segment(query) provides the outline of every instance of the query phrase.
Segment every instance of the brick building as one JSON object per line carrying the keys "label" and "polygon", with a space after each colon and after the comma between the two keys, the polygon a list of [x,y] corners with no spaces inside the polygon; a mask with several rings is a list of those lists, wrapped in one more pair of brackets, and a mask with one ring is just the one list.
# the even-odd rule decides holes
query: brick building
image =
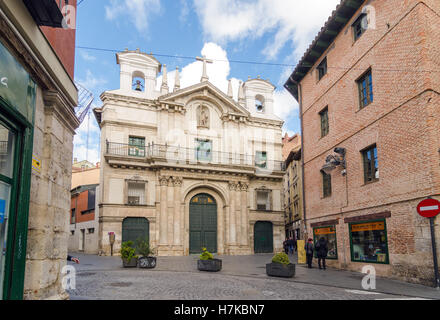
{"label": "brick building", "polygon": [[[440,125],[440,2],[436,0],[393,0],[347,1],[343,0],[321,30],[284,86],[299,100],[302,124],[305,201],[305,217],[309,235],[317,237],[326,236],[331,244],[331,265],[341,268],[359,271],[367,264],[375,267],[378,275],[432,285],[434,273],[429,221],[416,213],[417,204],[426,197],[440,198],[440,172],[439,167]],[[437,224],[436,233],[440,239],[440,231]]]}

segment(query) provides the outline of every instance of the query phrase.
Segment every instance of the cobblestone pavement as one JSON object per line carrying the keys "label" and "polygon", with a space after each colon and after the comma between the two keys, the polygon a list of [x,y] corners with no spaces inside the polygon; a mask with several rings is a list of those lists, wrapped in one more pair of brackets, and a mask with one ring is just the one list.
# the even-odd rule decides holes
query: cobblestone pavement
{"label": "cobblestone pavement", "polygon": [[[379,285],[377,291],[373,292],[364,291],[361,287],[362,274],[333,270],[308,269],[297,265],[295,279],[285,279],[268,277],[265,272],[265,265],[273,255],[236,256],[222,256],[223,264],[223,270],[217,273],[211,273],[199,272],[196,266],[197,256],[181,257],[159,257],[157,267],[149,270],[136,268],[124,269],[119,257],[103,257],[88,255],[76,255],[81,259],[81,265],[75,265],[77,273],[75,290],[69,291],[72,300],[78,299],[133,300],[143,299],[190,300],[303,300],[311,299],[328,300],[351,300],[440,298],[435,289],[419,286],[398,282],[393,282],[394,290],[380,290]],[[333,279],[333,281],[322,281],[326,279]]]}

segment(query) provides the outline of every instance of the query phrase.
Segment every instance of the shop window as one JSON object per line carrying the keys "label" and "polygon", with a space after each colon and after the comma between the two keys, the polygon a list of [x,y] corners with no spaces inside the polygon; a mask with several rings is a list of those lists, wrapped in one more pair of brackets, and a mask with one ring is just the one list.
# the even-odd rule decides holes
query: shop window
{"label": "shop window", "polygon": [[128,205],[134,205],[132,206],[140,205],[144,205],[146,204],[145,197],[145,182],[131,181],[127,183],[127,189],[128,187],[127,193],[128,197],[127,201]]}
{"label": "shop window", "polygon": [[[336,229],[334,225],[332,226],[318,227],[313,229],[314,241],[314,245],[321,238],[322,238],[326,239],[328,247],[328,250],[327,259],[333,259],[337,260],[338,259],[337,250]],[[315,257],[317,257],[316,252],[315,253]]]}
{"label": "shop window", "polygon": [[385,220],[374,221],[359,223],[350,223],[349,226],[350,233],[351,255],[352,261],[357,262],[380,263],[387,264],[389,263],[388,248],[386,225]]}

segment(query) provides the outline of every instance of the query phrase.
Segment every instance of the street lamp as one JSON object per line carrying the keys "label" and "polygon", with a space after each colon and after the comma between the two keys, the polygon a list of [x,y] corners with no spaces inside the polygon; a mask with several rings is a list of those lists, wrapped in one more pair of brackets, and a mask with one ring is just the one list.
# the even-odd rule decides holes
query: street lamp
{"label": "street lamp", "polygon": [[327,156],[326,161],[321,170],[327,174],[330,174],[336,167],[341,166],[344,170],[345,172],[346,164],[345,159],[346,149],[344,148],[335,148],[334,151],[337,155],[331,155]]}

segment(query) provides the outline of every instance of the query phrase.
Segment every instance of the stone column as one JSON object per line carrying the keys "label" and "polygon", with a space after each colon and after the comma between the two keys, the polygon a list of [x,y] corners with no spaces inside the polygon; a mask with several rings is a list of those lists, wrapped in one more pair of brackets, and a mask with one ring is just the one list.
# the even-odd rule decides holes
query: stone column
{"label": "stone column", "polygon": [[167,243],[168,224],[167,223],[167,198],[168,178],[163,176],[162,175],[159,179],[160,187],[160,217],[159,221],[160,245],[166,245]]}
{"label": "stone column", "polygon": [[247,204],[248,184],[246,183],[241,183],[240,186],[241,186],[240,190],[242,191],[240,192],[241,198],[241,244],[245,246],[248,245],[248,241],[249,237],[248,232],[248,211]]}
{"label": "stone column", "polygon": [[181,233],[181,229],[183,228],[183,224],[181,224],[181,218],[184,214],[181,210],[180,200],[181,194],[182,178],[180,177],[176,177],[173,179],[174,187],[174,220],[174,242],[173,242],[175,246],[178,246],[182,244]]}
{"label": "stone column", "polygon": [[230,214],[229,223],[228,227],[229,227],[230,240],[230,244],[236,244],[236,214],[235,210],[236,206],[235,204],[236,192],[236,183],[234,182],[229,182],[230,197],[230,201],[231,203],[229,212]]}
{"label": "stone column", "polygon": [[167,228],[167,233],[166,242],[169,247],[173,244],[174,222],[174,184],[172,179],[171,176],[168,180],[167,196],[166,203]]}

